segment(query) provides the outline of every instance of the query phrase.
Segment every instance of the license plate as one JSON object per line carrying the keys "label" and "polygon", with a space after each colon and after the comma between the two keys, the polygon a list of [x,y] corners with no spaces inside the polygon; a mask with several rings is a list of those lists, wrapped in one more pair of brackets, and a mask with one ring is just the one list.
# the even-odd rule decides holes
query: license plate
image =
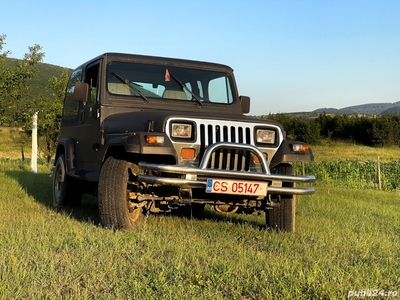
{"label": "license plate", "polygon": [[268,183],[264,182],[250,181],[237,180],[221,179],[217,179],[213,178],[211,179],[207,179],[207,183],[206,192],[209,193],[230,194],[241,195],[266,196],[268,187]]}

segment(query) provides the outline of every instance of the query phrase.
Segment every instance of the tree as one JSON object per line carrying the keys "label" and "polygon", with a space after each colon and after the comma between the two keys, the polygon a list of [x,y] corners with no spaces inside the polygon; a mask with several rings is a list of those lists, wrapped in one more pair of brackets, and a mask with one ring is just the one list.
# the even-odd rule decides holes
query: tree
{"label": "tree", "polygon": [[48,163],[50,163],[59,134],[62,110],[62,103],[66,86],[68,79],[68,69],[64,69],[59,78],[54,76],[49,79],[48,84],[43,90],[40,95],[34,98],[30,94],[31,87],[30,82],[38,72],[38,64],[43,61],[44,53],[41,46],[36,44],[32,47],[28,47],[29,52],[25,54],[23,60],[12,60],[11,65],[6,63],[6,59],[10,52],[2,50],[5,44],[6,34],[0,35],[0,125],[13,126],[22,128],[26,134],[31,135],[32,131],[32,118],[35,112],[38,112],[38,138],[40,151],[45,154]]}
{"label": "tree", "polygon": [[320,140],[321,139],[320,130],[319,124],[313,120],[298,120],[298,123],[295,129],[295,138],[296,140],[305,142],[309,144],[317,144]]}
{"label": "tree", "polygon": [[13,60],[11,65],[6,65],[6,59],[10,52],[11,51],[2,51],[5,44],[6,35],[0,35],[0,125],[16,126],[20,126],[26,122],[27,120],[33,117],[30,115],[33,102],[29,97],[30,86],[29,83],[37,72],[37,65],[43,60],[44,54],[40,45],[35,44],[34,46],[28,47],[29,52],[25,54],[23,60]]}
{"label": "tree", "polygon": [[[38,125],[39,147],[45,154],[48,165],[50,163],[54,152],[55,146],[59,138],[63,101],[66,87],[69,77],[69,70],[65,68],[59,78],[54,76],[50,78],[47,86],[39,97],[40,99],[36,101],[39,105],[35,109],[39,112]],[[50,94],[46,92],[50,90]]]}

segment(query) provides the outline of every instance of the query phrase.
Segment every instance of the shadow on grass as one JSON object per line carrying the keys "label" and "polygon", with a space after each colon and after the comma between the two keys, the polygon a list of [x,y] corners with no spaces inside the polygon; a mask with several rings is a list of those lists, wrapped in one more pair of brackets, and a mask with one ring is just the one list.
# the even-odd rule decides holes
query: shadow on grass
{"label": "shadow on grass", "polygon": [[207,205],[202,213],[198,213],[193,217],[189,211],[183,214],[178,211],[164,214],[165,217],[170,215],[189,219],[206,220],[217,222],[229,223],[241,225],[247,225],[261,230],[265,230],[266,226],[265,227],[265,223],[260,220],[265,220],[265,216],[257,216],[242,214],[235,214],[225,215],[220,213],[216,211],[209,205]]}
{"label": "shadow on grass", "polygon": [[[35,174],[22,167],[20,171],[6,171],[5,173],[16,180],[29,196],[33,197],[37,202],[52,210],[66,214],[80,222],[91,223],[97,226],[101,226],[101,222],[98,209],[97,201],[96,197],[88,195],[84,195],[80,206],[76,207],[54,208],[52,204],[52,181],[50,177],[50,171],[48,174],[42,173]],[[261,222],[256,219],[262,217],[250,217],[246,215],[240,215],[236,214],[228,215],[224,215],[217,212],[208,206],[202,213],[192,219],[204,220],[208,220],[220,222],[229,222],[235,224],[244,224],[264,230],[266,226],[261,224]],[[190,216],[179,216],[179,214],[173,213],[165,213],[164,216],[177,216],[190,219]]]}
{"label": "shadow on grass", "polygon": [[83,195],[82,204],[78,207],[55,208],[52,204],[52,181],[50,177],[50,171],[48,174],[40,173],[35,174],[31,172],[21,169],[21,171],[5,171],[6,175],[17,180],[21,187],[25,190],[26,194],[30,196],[43,205],[48,208],[58,212],[63,213],[75,219],[80,222],[92,223],[96,226],[100,224],[100,219],[98,211],[97,201],[95,197],[87,195]]}
{"label": "shadow on grass", "polygon": [[200,219],[216,221],[221,222],[227,222],[235,224],[248,225],[252,227],[256,228],[260,230],[265,230],[266,228],[265,222],[262,222],[261,219],[265,221],[265,216],[257,216],[242,214],[238,214],[224,215],[215,211],[212,207],[207,207],[203,214],[198,218]]}

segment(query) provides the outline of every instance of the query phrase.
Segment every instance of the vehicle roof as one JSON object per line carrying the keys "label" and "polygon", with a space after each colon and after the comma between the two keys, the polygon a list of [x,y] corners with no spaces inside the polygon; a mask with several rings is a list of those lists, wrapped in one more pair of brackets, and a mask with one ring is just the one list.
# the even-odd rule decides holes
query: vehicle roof
{"label": "vehicle roof", "polygon": [[233,72],[233,69],[227,65],[216,63],[200,61],[193,60],[164,57],[153,56],[133,54],[122,53],[112,52],[106,52],[82,64],[77,68],[83,67],[92,63],[93,62],[103,58],[107,60],[116,60],[132,62],[145,63],[153,63],[170,65],[185,66],[196,66],[205,69],[219,70],[223,70]]}

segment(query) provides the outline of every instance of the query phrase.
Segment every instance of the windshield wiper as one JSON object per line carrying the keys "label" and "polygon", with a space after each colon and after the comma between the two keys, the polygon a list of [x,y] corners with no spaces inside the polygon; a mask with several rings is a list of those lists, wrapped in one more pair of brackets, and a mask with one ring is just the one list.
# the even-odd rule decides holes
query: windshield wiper
{"label": "windshield wiper", "polygon": [[[170,75],[174,80],[176,82],[180,85],[182,89],[183,89],[190,93],[192,96],[197,102],[200,106],[203,106],[203,104],[200,99],[199,99],[197,95],[196,95],[188,88],[187,88],[186,84],[185,84],[182,82],[176,77],[173,74],[169,73]],[[193,102],[193,99],[192,100]]]}
{"label": "windshield wiper", "polygon": [[147,97],[136,87],[131,83],[130,83],[128,79],[125,79],[119,75],[114,72],[111,72],[112,75],[123,83],[126,84],[132,89],[147,103],[148,101]]}

